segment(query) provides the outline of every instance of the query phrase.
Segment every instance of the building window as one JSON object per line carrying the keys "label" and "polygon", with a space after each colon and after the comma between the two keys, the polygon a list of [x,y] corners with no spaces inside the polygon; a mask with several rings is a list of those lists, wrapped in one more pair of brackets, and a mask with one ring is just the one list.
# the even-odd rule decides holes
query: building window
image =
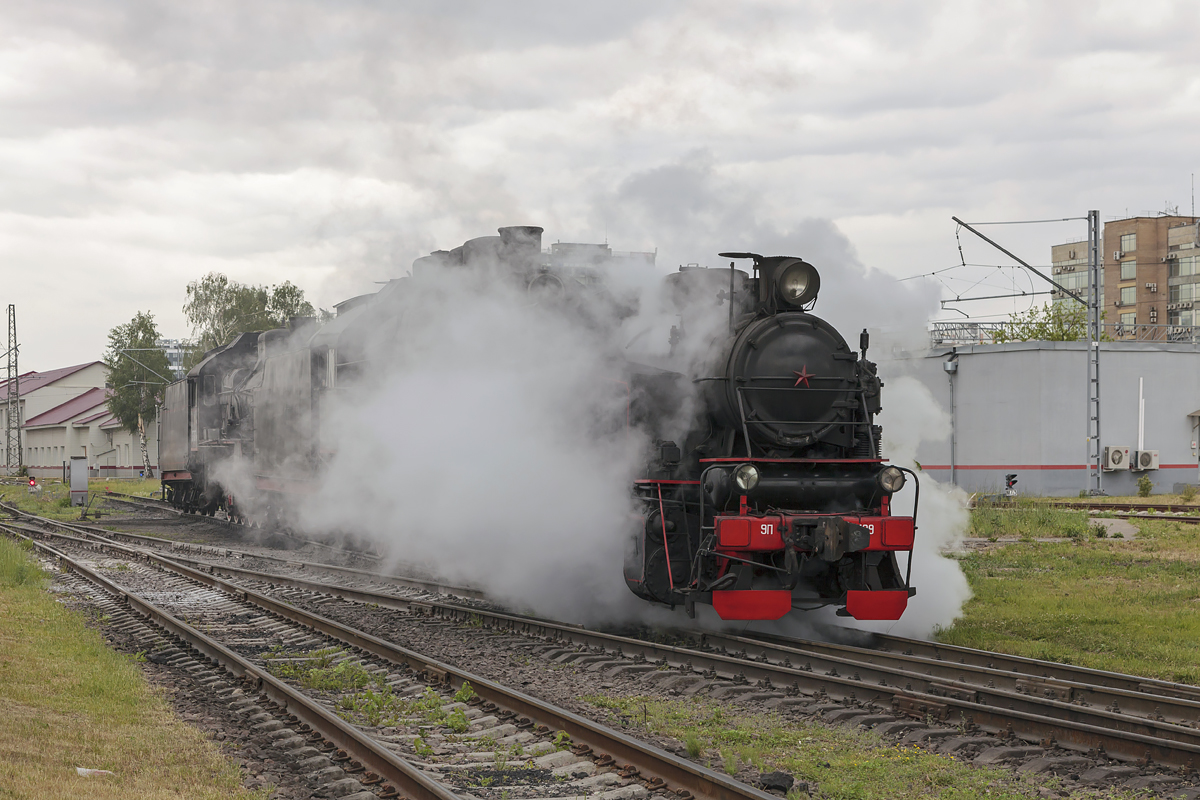
{"label": "building window", "polygon": [[1124,327],[1129,327],[1136,324],[1136,313],[1120,314],[1120,324]]}
{"label": "building window", "polygon": [[1120,288],[1120,305],[1134,305],[1136,302],[1136,286],[1130,286]]}
{"label": "building window", "polygon": [[1186,284],[1169,287],[1169,302],[1189,302],[1196,300],[1196,290],[1197,284]]}
{"label": "building window", "polygon": [[1136,280],[1136,261],[1131,259],[1120,262],[1120,278],[1122,281],[1129,280]]}
{"label": "building window", "polygon": [[1196,255],[1182,258],[1170,260],[1170,277],[1190,276],[1196,273]]}
{"label": "building window", "polygon": [[1130,252],[1136,250],[1136,233],[1131,233],[1120,236],[1120,249],[1124,252]]}
{"label": "building window", "polygon": [[1169,319],[1169,325],[1174,326],[1187,326],[1189,327],[1193,325],[1194,313],[1192,310],[1185,310],[1183,311],[1176,311],[1170,312]]}

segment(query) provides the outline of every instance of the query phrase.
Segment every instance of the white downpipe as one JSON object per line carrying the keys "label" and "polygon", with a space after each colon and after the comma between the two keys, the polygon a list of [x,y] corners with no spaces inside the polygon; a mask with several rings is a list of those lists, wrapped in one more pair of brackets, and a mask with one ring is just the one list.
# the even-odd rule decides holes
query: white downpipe
{"label": "white downpipe", "polygon": [[1139,377],[1139,406],[1138,429],[1138,444],[1137,448],[1139,451],[1144,449],[1144,431],[1145,413],[1143,387],[1144,387],[1144,378]]}

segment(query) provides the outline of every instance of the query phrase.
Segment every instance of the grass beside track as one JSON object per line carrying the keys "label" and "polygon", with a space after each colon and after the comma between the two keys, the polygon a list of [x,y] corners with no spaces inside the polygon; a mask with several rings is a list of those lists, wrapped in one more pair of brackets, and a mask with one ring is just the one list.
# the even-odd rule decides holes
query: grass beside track
{"label": "grass beside track", "polygon": [[1163,520],[1132,520],[1140,531],[1135,539],[1098,538],[1093,528],[1081,536],[1067,526],[1041,528],[1038,537],[1073,536],[1068,542],[1025,541],[958,556],[974,594],[953,626],[937,633],[938,641],[1035,658],[1200,685],[1200,527]]}
{"label": "grass beside track", "polygon": [[[43,589],[48,578],[19,545],[0,537],[0,709],[0,797],[40,799],[76,797],[116,800],[126,798],[262,798],[267,792],[254,793],[240,788],[240,774],[201,733],[175,718],[165,701],[147,684],[133,660],[109,649],[97,632],[86,627],[82,616],[65,608]],[[110,770],[114,776],[80,777],[75,767]]]}
{"label": "grass beside track", "polygon": [[[760,772],[783,771],[793,775],[797,781],[815,783],[820,797],[835,800],[871,800],[887,798],[943,798],[947,800],[963,800],[986,797],[1000,799],[1038,797],[1037,787],[1054,786],[1054,779],[1031,779],[1030,783],[1005,770],[977,767],[912,746],[897,747],[872,732],[855,732],[812,723],[781,723],[775,714],[758,714],[702,697],[665,700],[641,696],[619,697],[595,695],[581,698],[594,707],[608,712],[610,725],[672,737],[684,742],[690,755],[711,768],[752,781]],[[788,797],[797,800],[810,796],[795,789]],[[1122,794],[1110,794],[1106,797],[1126,797]]]}
{"label": "grass beside track", "polygon": [[[39,479],[40,492],[30,493],[27,484],[0,484],[0,499],[27,512],[62,521],[79,520],[81,508],[70,506],[69,486],[56,479]],[[99,504],[106,490],[145,497],[149,497],[151,493],[161,491],[161,484],[158,479],[114,479],[94,478],[89,480],[89,489],[95,496],[92,502],[93,509]]]}

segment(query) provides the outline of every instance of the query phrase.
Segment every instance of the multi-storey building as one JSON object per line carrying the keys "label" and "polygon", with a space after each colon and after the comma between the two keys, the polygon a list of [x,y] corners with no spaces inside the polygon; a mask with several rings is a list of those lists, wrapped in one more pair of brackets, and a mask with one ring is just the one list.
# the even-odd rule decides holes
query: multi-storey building
{"label": "multi-storey building", "polygon": [[[1181,340],[1194,338],[1193,326],[1200,322],[1194,310],[1200,273],[1200,228],[1197,217],[1170,215],[1135,217],[1105,222],[1103,234],[1103,273],[1101,295],[1104,322],[1109,335],[1115,338],[1129,338]],[[1052,270],[1056,281],[1082,294],[1088,281],[1086,241],[1058,244],[1051,248]],[[1056,290],[1054,302],[1075,302]]]}

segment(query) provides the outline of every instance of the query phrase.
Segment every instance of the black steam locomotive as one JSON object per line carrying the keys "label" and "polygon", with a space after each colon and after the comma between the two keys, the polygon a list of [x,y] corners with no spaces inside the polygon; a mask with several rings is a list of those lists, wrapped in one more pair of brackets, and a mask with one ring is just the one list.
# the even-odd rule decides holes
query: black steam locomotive
{"label": "black steam locomotive", "polygon": [[729,315],[726,328],[710,335],[698,364],[673,375],[634,375],[643,420],[667,419],[683,384],[698,387],[704,402],[692,425],[678,440],[659,440],[646,474],[634,487],[642,508],[641,525],[628,552],[623,573],[632,592],[649,601],[694,609],[694,603],[711,603],[723,619],[779,619],[795,608],[839,605],[839,612],[860,619],[899,619],[914,591],[899,566],[896,553],[913,551],[916,503],[912,516],[892,516],[889,505],[911,471],[885,464],[880,456],[881,428],[873,422],[881,407],[881,383],[874,364],[866,359],[869,335],[863,330],[856,354],[832,325],[810,313],[821,284],[815,267],[798,258],[724,252],[723,257],[751,260],[754,272],[685,268],[667,278],[683,308],[701,316]]}
{"label": "black steam locomotive", "polygon": [[[859,619],[898,619],[914,592],[895,555],[912,552],[916,516],[890,514],[890,500],[905,484],[907,470],[885,464],[880,456],[880,381],[867,355],[866,331],[855,353],[831,325],[810,313],[821,283],[814,267],[800,259],[728,252],[725,257],[750,260],[753,270],[685,268],[664,278],[681,323],[670,331],[670,351],[655,364],[625,362],[626,412],[619,424],[638,428],[653,443],[644,474],[632,487],[641,516],[629,543],[623,572],[628,586],[640,598],[693,611],[696,603],[710,603],[723,619],[778,619],[793,610],[829,605]],[[598,330],[631,312],[607,291],[602,267],[557,264],[541,250],[541,227],[511,227],[414,261],[412,276],[338,305],[336,318],[322,325],[309,318],[293,320],[288,328],[242,335],[209,353],[183,380],[167,387],[159,442],[164,496],[185,511],[212,515],[222,509],[235,521],[280,520],[299,495],[312,491],[331,455],[329,408],[333,395],[372,378],[370,341],[403,341],[397,309],[415,282],[434,272],[466,270],[505,282]],[[252,491],[233,494],[227,487],[233,474]]]}

